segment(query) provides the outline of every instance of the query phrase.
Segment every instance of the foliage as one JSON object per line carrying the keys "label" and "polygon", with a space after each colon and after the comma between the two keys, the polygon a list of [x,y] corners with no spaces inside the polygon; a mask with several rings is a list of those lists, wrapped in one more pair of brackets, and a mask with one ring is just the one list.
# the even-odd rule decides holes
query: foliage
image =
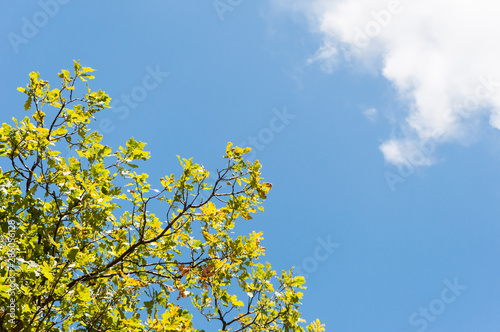
{"label": "foliage", "polygon": [[[183,171],[177,178],[173,173],[159,180],[156,190],[149,182],[147,174],[136,172],[138,162],[150,158],[144,144],[131,138],[115,151],[100,143],[102,136],[90,130],[89,125],[96,112],[109,108],[110,97],[102,91],[92,92],[88,86],[83,97],[75,97],[75,82],[93,79],[92,69],[74,62],[74,73],[64,70],[58,75],[62,80],[61,89],[53,88],[34,71],[27,87],[17,89],[28,96],[24,109],[33,111],[31,118],[13,119],[14,125],[2,124],[0,131],[0,156],[10,167],[0,170],[0,218],[1,222],[0,271],[0,331],[198,331],[192,324],[192,314],[180,305],[187,300],[208,320],[220,321],[220,331],[325,331],[319,320],[304,328],[298,311],[304,277],[293,276],[292,271],[274,272],[269,263],[260,263],[259,258],[264,255],[262,232],[236,237],[230,233],[238,220],[252,220],[252,214],[263,210],[262,203],[272,185],[262,181],[259,162],[244,161],[244,156],[250,149],[226,145],[225,168],[217,172],[214,185],[208,185],[209,172],[191,159],[179,159]],[[75,156],[63,157],[58,149],[65,145],[76,152]]]}

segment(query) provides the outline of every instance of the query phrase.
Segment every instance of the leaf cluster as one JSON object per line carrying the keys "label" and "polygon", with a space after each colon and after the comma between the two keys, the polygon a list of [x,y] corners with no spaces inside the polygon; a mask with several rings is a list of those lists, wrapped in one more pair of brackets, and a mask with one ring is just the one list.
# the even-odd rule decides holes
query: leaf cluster
{"label": "leaf cluster", "polygon": [[[88,84],[82,97],[75,96],[76,83],[90,81],[94,70],[75,61],[73,73],[63,69],[59,76],[62,81],[61,88],[53,88],[36,73],[31,73],[28,86],[17,89],[28,96],[24,108],[34,113],[20,121],[14,118],[12,127],[4,122],[0,129],[0,157],[12,167],[0,170],[0,305],[0,331],[198,331],[192,324],[193,313],[182,307],[182,301],[189,299],[196,311],[210,321],[220,321],[219,331],[324,331],[319,321],[305,327],[299,311],[304,279],[293,275],[291,270],[278,273],[267,263],[259,261],[265,252],[262,233],[253,232],[245,236],[234,236],[235,222],[250,220],[255,213],[263,211],[262,203],[273,186],[262,180],[260,163],[243,159],[250,149],[226,145],[224,169],[216,171],[214,183],[209,183],[210,172],[190,159],[179,158],[181,175],[168,174],[152,184],[147,174],[137,171],[139,161],[147,161],[150,155],[145,149],[145,144],[132,138],[116,150],[101,143],[102,136],[88,128],[96,113],[109,108],[110,97],[103,91],[92,92]],[[13,318],[7,309],[13,295],[17,314]],[[61,156],[62,145],[75,152],[73,156]]]}

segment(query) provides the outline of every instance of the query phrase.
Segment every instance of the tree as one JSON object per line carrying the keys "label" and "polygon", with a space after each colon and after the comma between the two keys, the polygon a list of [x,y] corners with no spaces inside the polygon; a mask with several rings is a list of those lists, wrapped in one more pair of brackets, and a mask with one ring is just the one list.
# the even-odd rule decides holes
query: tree
{"label": "tree", "polygon": [[[325,331],[319,320],[305,327],[298,311],[304,280],[290,271],[274,272],[269,263],[258,262],[265,250],[261,245],[262,234],[254,232],[246,236],[231,236],[236,222],[252,219],[252,214],[263,210],[262,203],[272,185],[262,181],[259,162],[247,162],[244,157],[251,149],[226,145],[224,169],[216,171],[215,184],[208,184],[209,172],[191,159],[179,159],[183,170],[177,178],[173,173],[160,179],[155,188],[148,181],[148,174],[135,172],[137,162],[150,158],[144,144],[131,138],[115,151],[100,143],[102,136],[90,130],[89,125],[96,112],[109,108],[110,97],[100,90],[92,92],[88,85],[84,97],[75,97],[76,82],[93,79],[93,69],[74,62],[74,73],[64,70],[58,74],[62,81],[61,89],[53,88],[34,71],[27,87],[17,89],[28,96],[24,108],[34,113],[20,121],[14,119],[14,127],[4,123],[0,130],[0,156],[10,167],[0,170],[1,269],[0,274],[0,330],[6,331],[199,331],[193,326],[191,313],[180,305],[191,299],[193,312],[198,312],[211,321],[219,321],[220,331]],[[75,156],[62,156],[60,150],[64,145],[75,152]]]}

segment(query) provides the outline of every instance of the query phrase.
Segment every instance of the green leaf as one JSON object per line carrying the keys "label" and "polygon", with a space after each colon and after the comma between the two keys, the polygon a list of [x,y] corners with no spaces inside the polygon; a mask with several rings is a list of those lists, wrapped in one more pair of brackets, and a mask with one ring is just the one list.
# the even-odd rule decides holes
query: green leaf
{"label": "green leaf", "polygon": [[91,296],[90,292],[88,288],[83,286],[80,284],[78,284],[75,290],[75,294],[76,298],[83,302],[88,302],[91,300]]}
{"label": "green leaf", "polygon": [[75,261],[77,253],[78,255],[79,249],[78,247],[75,247],[68,249],[64,252],[64,256],[67,257],[68,260],[72,262]]}
{"label": "green leaf", "polygon": [[154,303],[154,301],[152,300],[148,301],[144,301],[144,305],[147,310],[148,315],[151,316]]}
{"label": "green leaf", "polygon": [[31,110],[32,98],[31,96],[30,96],[25,103],[24,107],[25,111],[29,110],[30,108]]}

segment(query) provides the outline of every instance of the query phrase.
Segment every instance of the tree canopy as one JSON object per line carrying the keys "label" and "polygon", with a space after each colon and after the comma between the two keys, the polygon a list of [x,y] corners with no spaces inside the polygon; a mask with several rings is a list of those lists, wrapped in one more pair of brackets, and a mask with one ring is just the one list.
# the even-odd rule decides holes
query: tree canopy
{"label": "tree canopy", "polygon": [[[0,157],[5,169],[0,169],[0,303],[0,331],[200,331],[194,326],[193,317],[199,315],[216,322],[213,329],[221,331],[324,331],[323,325],[316,321],[306,326],[299,310],[305,279],[294,275],[292,270],[275,272],[269,263],[261,261],[266,249],[261,244],[263,234],[255,232],[242,237],[232,234],[235,223],[250,219],[260,210],[272,185],[262,180],[260,161],[249,162],[244,156],[251,150],[227,144],[221,169],[213,174],[215,181],[210,183],[208,170],[191,159],[179,158],[180,172],[152,180],[138,170],[140,161],[147,161],[151,154],[144,150],[146,144],[131,138],[116,150],[101,143],[103,136],[89,128],[96,113],[109,108],[110,97],[104,91],[91,91],[88,83],[94,70],[74,61],[74,71],[63,70],[58,75],[62,82],[61,88],[53,88],[35,72],[31,73],[26,88],[18,88],[28,98],[23,108],[33,114],[20,121],[14,118],[11,125],[4,123],[0,129]],[[75,154],[63,156],[62,148],[69,148]]]}

